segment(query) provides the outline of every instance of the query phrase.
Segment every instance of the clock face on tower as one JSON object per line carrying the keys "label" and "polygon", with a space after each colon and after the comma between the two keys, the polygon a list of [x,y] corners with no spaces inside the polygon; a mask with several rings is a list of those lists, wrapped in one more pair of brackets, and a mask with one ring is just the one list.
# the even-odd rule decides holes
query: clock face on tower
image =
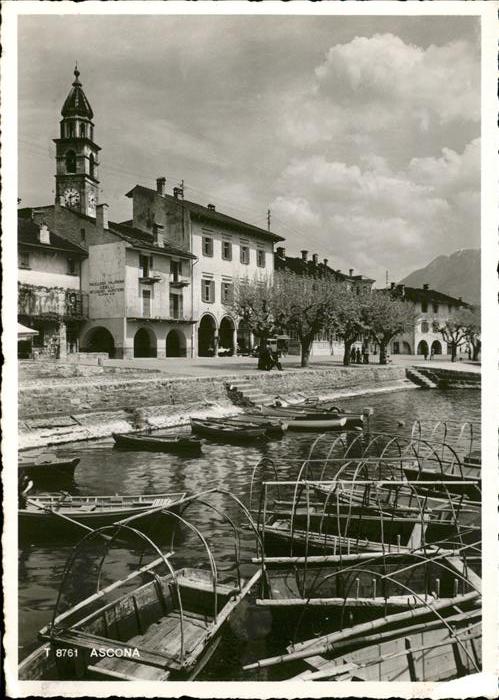
{"label": "clock face on tower", "polygon": [[71,207],[76,207],[79,203],[80,199],[80,195],[78,191],[74,188],[70,187],[70,188],[65,189],[63,195],[66,206]]}
{"label": "clock face on tower", "polygon": [[97,201],[96,195],[92,192],[90,192],[87,199],[88,207],[89,210],[94,211],[96,207]]}

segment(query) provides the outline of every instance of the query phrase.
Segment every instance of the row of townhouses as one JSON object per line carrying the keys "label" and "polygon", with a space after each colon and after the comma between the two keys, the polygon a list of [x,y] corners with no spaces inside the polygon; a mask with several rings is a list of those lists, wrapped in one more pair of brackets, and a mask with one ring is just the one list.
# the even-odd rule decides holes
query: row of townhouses
{"label": "row of townhouses", "polygon": [[[59,136],[54,140],[56,147],[55,204],[33,208],[23,208],[18,211],[19,323],[38,332],[31,343],[20,343],[20,355],[64,357],[69,353],[102,352],[114,358],[222,356],[249,352],[255,341],[248,327],[229,312],[236,278],[272,275],[274,270],[289,270],[299,274],[326,272],[358,293],[370,291],[375,280],[330,268],[327,260],[303,250],[300,258],[286,256],[285,248],[275,245],[283,241],[282,236],[219,212],[213,204],[203,205],[186,200],[180,186],[167,193],[165,177],[159,177],[154,188],[137,185],[126,195],[132,202],[132,218],[119,223],[109,219],[108,204],[99,202],[100,184],[98,174],[100,151],[94,137],[93,113],[75,68],[73,85],[62,107]],[[435,329],[437,320],[463,302],[425,288],[418,290],[404,289],[401,293],[419,308],[421,320],[414,332],[393,342],[392,353],[446,353],[447,349]],[[341,353],[337,339],[326,336],[315,339],[313,354]]]}

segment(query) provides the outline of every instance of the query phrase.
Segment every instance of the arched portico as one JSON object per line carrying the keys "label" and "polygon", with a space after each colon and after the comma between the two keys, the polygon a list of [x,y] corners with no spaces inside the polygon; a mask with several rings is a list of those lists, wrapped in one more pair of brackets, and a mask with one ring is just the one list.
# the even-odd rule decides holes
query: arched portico
{"label": "arched portico", "polygon": [[205,314],[201,317],[198,329],[198,356],[203,357],[207,357],[214,356],[217,351],[217,338],[216,334],[217,328],[215,318],[210,314]]}
{"label": "arched portico", "polygon": [[135,333],[134,340],[134,357],[138,358],[151,357],[157,357],[157,339],[153,329],[142,327]]}
{"label": "arched portico", "polygon": [[82,352],[98,352],[107,353],[111,359],[115,357],[115,342],[112,333],[106,328],[102,326],[98,326],[88,330],[80,344],[80,348]]}
{"label": "arched portico", "polygon": [[434,340],[432,343],[431,347],[431,351],[433,355],[441,355],[442,353],[442,346],[439,340]]}
{"label": "arched portico", "polygon": [[426,341],[425,340],[421,340],[418,345],[417,350],[417,354],[427,356],[429,353],[428,345]]}
{"label": "arched portico", "polygon": [[183,332],[173,328],[166,336],[166,357],[186,357],[186,346],[187,348],[186,338]]}
{"label": "arched portico", "polygon": [[219,352],[223,351],[229,355],[233,355],[235,351],[235,324],[233,319],[229,316],[224,316],[220,324],[219,331]]}

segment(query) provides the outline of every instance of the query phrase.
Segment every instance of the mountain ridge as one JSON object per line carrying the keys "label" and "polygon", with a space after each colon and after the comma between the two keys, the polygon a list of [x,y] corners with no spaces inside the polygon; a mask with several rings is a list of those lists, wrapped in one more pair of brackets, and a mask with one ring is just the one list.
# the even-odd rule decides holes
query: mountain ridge
{"label": "mountain ridge", "polygon": [[425,283],[429,284],[430,288],[450,295],[457,298],[462,297],[463,301],[474,304],[480,304],[480,249],[472,248],[470,249],[460,249],[448,255],[439,255],[425,266],[415,270],[399,282],[407,286],[420,287]]}

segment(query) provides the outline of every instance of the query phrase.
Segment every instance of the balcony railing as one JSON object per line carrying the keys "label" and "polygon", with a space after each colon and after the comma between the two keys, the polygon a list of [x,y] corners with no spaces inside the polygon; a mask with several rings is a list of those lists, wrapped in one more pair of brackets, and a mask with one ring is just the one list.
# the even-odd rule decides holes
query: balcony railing
{"label": "balcony railing", "polygon": [[71,320],[84,320],[88,318],[88,295],[77,290],[68,289],[57,287],[47,287],[18,283],[18,315],[41,319],[58,321]]}

